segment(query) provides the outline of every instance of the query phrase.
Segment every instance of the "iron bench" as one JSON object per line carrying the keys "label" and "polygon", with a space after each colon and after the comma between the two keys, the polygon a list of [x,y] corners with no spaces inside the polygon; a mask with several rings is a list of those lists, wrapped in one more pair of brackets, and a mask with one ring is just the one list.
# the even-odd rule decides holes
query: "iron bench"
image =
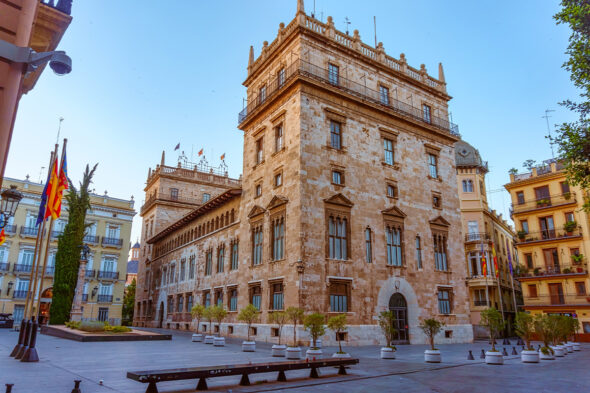
{"label": "iron bench", "polygon": [[307,369],[311,369],[310,374],[310,378],[319,378],[317,369],[323,367],[338,367],[338,375],[346,375],[346,371],[344,366],[358,364],[360,359],[352,358],[330,358],[326,359],[260,363],[254,364],[242,364],[198,367],[157,370],[135,371],[127,372],[127,378],[143,383],[149,383],[145,393],[158,393],[156,384],[160,382],[194,379],[199,379],[196,390],[208,390],[206,378],[241,375],[240,385],[245,386],[250,386],[249,375],[259,373],[278,372],[278,376],[277,381],[284,382],[286,381],[285,371]]}

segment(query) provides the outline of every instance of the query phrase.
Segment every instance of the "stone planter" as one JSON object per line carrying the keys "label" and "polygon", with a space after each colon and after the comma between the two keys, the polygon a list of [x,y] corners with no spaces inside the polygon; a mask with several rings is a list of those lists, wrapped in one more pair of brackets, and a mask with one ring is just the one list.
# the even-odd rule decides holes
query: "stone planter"
{"label": "stone planter", "polygon": [[380,353],[381,360],[382,359],[395,359],[395,349],[390,347],[382,347]]}
{"label": "stone planter", "polygon": [[540,353],[535,350],[522,350],[521,353],[521,361],[524,363],[539,363],[540,355],[538,354]]}
{"label": "stone planter", "polygon": [[213,344],[214,342],[215,336],[206,335],[204,339],[204,343],[207,344]]}
{"label": "stone planter", "polygon": [[562,345],[559,345],[555,346],[549,346],[552,348],[554,352],[554,356],[557,357],[564,357],[565,355],[565,350]]}
{"label": "stone planter", "polygon": [[288,359],[297,360],[301,359],[301,348],[297,347],[287,347],[286,350],[286,358]]}
{"label": "stone planter", "polygon": [[432,363],[440,363],[442,359],[441,356],[440,350],[434,350],[430,349],[424,351],[425,362]]}
{"label": "stone planter", "polygon": [[339,352],[332,354],[332,358],[349,358],[351,357],[350,354],[346,353],[337,353]]}
{"label": "stone planter", "polygon": [[540,360],[555,360],[555,358],[553,354],[552,354],[549,350],[547,354],[543,353],[543,352],[541,349],[539,352],[539,356]]}
{"label": "stone planter", "polygon": [[306,351],[306,359],[309,360],[317,360],[321,358],[323,353],[321,349],[318,348],[316,349],[311,348]]}
{"label": "stone planter", "polygon": [[573,347],[573,343],[571,342],[566,342],[564,345],[568,353],[572,353],[574,351]]}
{"label": "stone planter", "polygon": [[256,343],[253,341],[244,341],[242,344],[242,351],[245,352],[255,352],[256,350]]}
{"label": "stone planter", "polygon": [[503,365],[504,361],[502,353],[498,351],[494,352],[490,351],[486,351],[488,352],[485,352],[485,360],[486,364],[497,365]]}
{"label": "stone planter", "polygon": [[580,343],[576,342],[572,343],[573,345],[573,350],[576,351],[581,351],[581,348]]}
{"label": "stone planter", "polygon": [[271,351],[272,356],[275,357],[285,357],[286,355],[286,345],[273,345]]}
{"label": "stone planter", "polygon": [[216,337],[215,336],[213,345],[217,347],[221,347],[225,346],[225,338],[223,337]]}
{"label": "stone planter", "polygon": [[192,337],[192,342],[202,342],[203,340],[203,335],[201,334],[193,334]]}

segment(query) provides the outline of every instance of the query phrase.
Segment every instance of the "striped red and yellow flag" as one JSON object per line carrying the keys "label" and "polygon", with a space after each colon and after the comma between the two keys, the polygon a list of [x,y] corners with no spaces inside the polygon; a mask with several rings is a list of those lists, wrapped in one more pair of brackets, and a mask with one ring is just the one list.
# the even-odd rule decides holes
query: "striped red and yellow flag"
{"label": "striped red and yellow flag", "polygon": [[4,227],[0,232],[0,245],[1,245],[6,241],[6,237]]}

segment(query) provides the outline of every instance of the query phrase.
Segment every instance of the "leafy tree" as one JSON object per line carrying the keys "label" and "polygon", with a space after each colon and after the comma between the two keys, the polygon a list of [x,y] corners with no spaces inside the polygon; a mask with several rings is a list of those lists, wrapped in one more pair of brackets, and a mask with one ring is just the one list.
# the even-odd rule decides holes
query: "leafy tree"
{"label": "leafy tree", "polygon": [[509,169],[508,173],[510,174],[514,174],[514,175],[518,174],[518,170],[516,168],[512,168],[510,169]]}
{"label": "leafy tree", "polygon": [[304,326],[306,330],[308,330],[312,338],[312,345],[313,343],[312,349],[317,349],[317,339],[325,334],[325,328],[324,324],[325,320],[325,316],[320,313],[313,313],[308,315],[304,319]]}
{"label": "leafy tree", "polygon": [[227,310],[221,305],[217,305],[212,308],[212,315],[213,319],[217,322],[219,334],[219,337],[221,337],[221,324],[227,315]]}
{"label": "leafy tree", "polygon": [[[561,5],[563,9],[554,16],[557,24],[564,24],[570,26],[571,34],[569,38],[569,46],[565,52],[570,58],[561,66],[570,73],[570,78],[573,83],[580,91],[580,103],[568,99],[559,104],[578,114],[578,120],[568,123],[562,123],[556,131],[556,136],[551,138],[551,142],[557,144],[559,157],[565,164],[569,185],[579,185],[583,190],[590,191],[590,21],[588,15],[590,15],[590,2],[586,0],[562,0]],[[586,199],[584,209],[590,212],[590,200]]]}
{"label": "leafy tree", "polygon": [[238,315],[238,320],[245,322],[247,325],[247,341],[251,341],[250,340],[251,325],[256,321],[259,316],[260,312],[254,305],[248,303],[248,306],[242,309]]}
{"label": "leafy tree", "polygon": [[135,300],[136,286],[136,279],[134,278],[130,284],[125,289],[123,304],[123,308],[122,312],[123,320],[129,324],[129,321],[133,321]]}
{"label": "leafy tree", "polygon": [[395,327],[395,314],[391,311],[382,311],[379,316],[379,325],[385,337],[387,342],[386,346],[392,348],[396,348],[392,343],[396,336],[397,330]]}
{"label": "leafy tree", "polygon": [[78,190],[69,179],[69,192],[64,196],[67,202],[68,220],[63,233],[58,240],[58,249],[56,255],[52,302],[50,314],[50,324],[56,325],[63,324],[70,319],[70,313],[77,283],[81,248],[87,226],[85,222],[86,214],[90,207],[89,188],[98,163],[91,170],[87,164],[79,190]]}
{"label": "leafy tree", "polygon": [[489,336],[492,343],[492,352],[498,352],[495,348],[495,340],[500,334],[503,330],[506,324],[502,317],[502,315],[495,307],[491,307],[486,309],[481,312],[481,325],[487,328],[489,332]]}
{"label": "leafy tree", "polygon": [[193,319],[196,319],[197,323],[197,328],[196,332],[198,335],[200,327],[200,322],[204,317],[205,312],[206,308],[201,304],[197,304],[192,307],[191,311],[191,315]]}
{"label": "leafy tree", "polygon": [[549,320],[549,316],[546,314],[537,314],[533,319],[533,321],[535,332],[543,343],[543,347],[541,349],[544,354],[553,353],[553,351],[550,347],[550,343],[552,342],[553,338],[553,333],[550,327]]}
{"label": "leafy tree", "polygon": [[274,312],[269,315],[269,322],[277,325],[278,327],[278,345],[281,345],[282,330],[283,326],[287,323],[288,317],[286,313],[282,311],[277,311],[279,312]]}
{"label": "leafy tree", "polygon": [[524,163],[523,161],[523,167],[531,171],[534,166],[536,165],[536,161],[531,159],[527,159]]}
{"label": "leafy tree", "polygon": [[204,319],[208,322],[209,326],[209,335],[211,335],[213,334],[212,327],[212,323],[214,318],[213,309],[214,306],[208,306],[210,307],[206,307],[203,314],[203,319]]}
{"label": "leafy tree", "polygon": [[346,314],[339,314],[341,315],[334,316],[328,319],[327,324],[328,328],[336,333],[336,335],[339,347],[339,353],[344,353],[342,349],[340,337],[340,333],[344,332],[346,330],[347,326]]}
{"label": "leafy tree", "polygon": [[524,312],[518,312],[515,319],[515,330],[518,335],[524,340],[527,350],[533,350],[533,349],[530,343],[535,332],[534,318],[531,314]]}
{"label": "leafy tree", "polygon": [[290,306],[286,311],[285,311],[288,316],[288,318],[293,324],[293,347],[297,347],[297,334],[296,336],[297,330],[297,324],[302,321],[304,316],[304,312],[302,309],[295,307]]}
{"label": "leafy tree", "polygon": [[432,350],[437,350],[434,346],[434,337],[441,331],[444,325],[445,324],[433,318],[423,320],[419,327],[428,338]]}

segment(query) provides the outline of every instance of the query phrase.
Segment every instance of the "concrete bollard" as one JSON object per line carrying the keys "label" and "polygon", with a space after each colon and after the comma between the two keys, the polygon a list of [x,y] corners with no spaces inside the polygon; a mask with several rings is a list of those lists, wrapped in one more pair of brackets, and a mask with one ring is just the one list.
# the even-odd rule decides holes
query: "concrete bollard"
{"label": "concrete bollard", "polygon": [[473,353],[472,355],[472,350],[469,350],[469,351],[468,355],[467,360],[474,360]]}
{"label": "concrete bollard", "polygon": [[518,355],[518,354],[515,347],[513,345],[512,353],[510,354],[514,355]]}
{"label": "concrete bollard", "polygon": [[508,355],[507,351],[505,347],[503,347],[502,355],[504,356],[508,356]]}
{"label": "concrete bollard", "polygon": [[15,385],[13,384],[4,384],[6,385],[6,389],[5,393],[11,393],[12,391],[12,387]]}
{"label": "concrete bollard", "polygon": [[503,341],[502,345],[510,345],[510,341],[506,338],[504,338]]}
{"label": "concrete bollard", "polygon": [[516,345],[521,346],[519,345],[524,345],[524,344],[523,340],[519,337]]}
{"label": "concrete bollard", "polygon": [[483,349],[481,350],[480,359],[485,359],[485,350]]}
{"label": "concrete bollard", "polygon": [[73,391],[72,389],[71,393],[81,393],[80,385],[81,381],[82,380],[74,380],[75,385]]}

